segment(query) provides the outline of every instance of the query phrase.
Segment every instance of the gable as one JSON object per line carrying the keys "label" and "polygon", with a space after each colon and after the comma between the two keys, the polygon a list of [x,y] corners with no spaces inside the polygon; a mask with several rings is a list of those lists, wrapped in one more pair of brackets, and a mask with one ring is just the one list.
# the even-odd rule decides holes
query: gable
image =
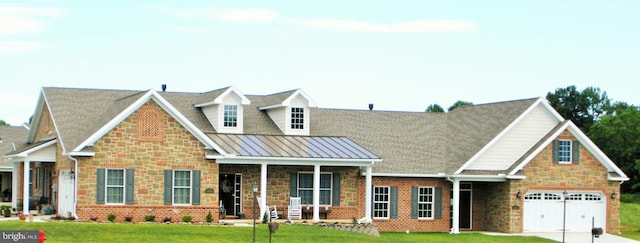
{"label": "gable", "polygon": [[544,107],[537,105],[523,115],[520,119],[515,122],[511,128],[506,130],[504,134],[493,142],[489,148],[485,152],[481,154],[464,169],[469,170],[505,170],[510,167],[553,128],[557,125],[557,121],[554,117],[550,115]]}
{"label": "gable", "polygon": [[[608,180],[617,181],[625,181],[629,180],[625,173],[607,156],[573,123],[569,120],[567,120],[560,124],[550,131],[545,138],[541,140],[533,147],[509,169],[508,174],[510,175],[514,175],[520,172],[532,161],[541,156],[544,156],[543,151],[552,145],[553,141],[559,139],[574,140],[580,143],[580,151],[578,165],[586,161],[599,164],[605,168]],[[549,153],[548,158],[551,164],[553,162],[553,155]],[[589,157],[582,156],[586,153],[588,153]],[[587,158],[593,158],[591,161],[587,160]]]}

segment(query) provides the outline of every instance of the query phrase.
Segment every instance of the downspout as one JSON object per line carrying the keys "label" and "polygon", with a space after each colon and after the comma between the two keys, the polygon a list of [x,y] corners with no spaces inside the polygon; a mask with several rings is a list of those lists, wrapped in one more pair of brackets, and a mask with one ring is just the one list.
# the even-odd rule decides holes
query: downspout
{"label": "downspout", "polygon": [[73,215],[76,219],[78,218],[77,213],[78,193],[78,189],[77,191],[78,186],[78,182],[77,184],[79,174],[78,171],[78,160],[72,156],[70,155],[68,155],[69,158],[74,161],[74,202]]}

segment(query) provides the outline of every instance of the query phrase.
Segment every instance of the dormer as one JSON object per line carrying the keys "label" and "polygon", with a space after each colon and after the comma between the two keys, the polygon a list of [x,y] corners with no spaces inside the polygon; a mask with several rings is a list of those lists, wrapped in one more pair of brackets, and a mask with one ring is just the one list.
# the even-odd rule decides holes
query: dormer
{"label": "dormer", "polygon": [[308,136],[310,133],[310,124],[311,120],[309,108],[317,107],[316,103],[302,90],[299,89],[271,95],[267,96],[272,99],[272,104],[264,107],[260,107],[259,110],[266,111],[269,116],[283,133],[286,135],[301,135]]}
{"label": "dormer", "polygon": [[230,87],[219,90],[210,92],[211,95],[206,102],[194,105],[195,107],[199,107],[212,125],[218,133],[228,133],[239,134],[243,133],[244,122],[244,106],[249,105],[250,103],[249,99],[244,96],[241,92],[234,87]]}

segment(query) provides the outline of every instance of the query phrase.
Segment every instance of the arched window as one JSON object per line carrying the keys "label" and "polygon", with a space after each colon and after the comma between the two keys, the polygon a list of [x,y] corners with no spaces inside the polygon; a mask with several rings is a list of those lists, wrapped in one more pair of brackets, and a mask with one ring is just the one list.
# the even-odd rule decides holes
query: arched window
{"label": "arched window", "polygon": [[145,105],[139,110],[138,125],[138,137],[139,141],[163,141],[163,132],[162,113],[157,107],[153,106]]}

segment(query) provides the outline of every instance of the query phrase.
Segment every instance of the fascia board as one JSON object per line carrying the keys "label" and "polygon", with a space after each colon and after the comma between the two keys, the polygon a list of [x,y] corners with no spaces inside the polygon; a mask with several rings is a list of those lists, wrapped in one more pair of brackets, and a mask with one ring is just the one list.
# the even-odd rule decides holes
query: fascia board
{"label": "fascia board", "polygon": [[332,159],[312,158],[308,159],[298,158],[269,157],[257,157],[235,156],[226,156],[223,158],[217,158],[215,163],[222,164],[259,164],[280,165],[315,165],[320,164],[326,166],[368,166],[374,163],[380,162],[382,160],[376,159],[352,159],[348,160],[344,159]]}
{"label": "fascia board", "polygon": [[456,175],[461,173],[478,159],[483,155],[512,130],[523,120],[536,108],[544,101],[540,98],[535,102],[517,118],[503,130],[487,144],[462,166],[453,174],[457,174]]}

